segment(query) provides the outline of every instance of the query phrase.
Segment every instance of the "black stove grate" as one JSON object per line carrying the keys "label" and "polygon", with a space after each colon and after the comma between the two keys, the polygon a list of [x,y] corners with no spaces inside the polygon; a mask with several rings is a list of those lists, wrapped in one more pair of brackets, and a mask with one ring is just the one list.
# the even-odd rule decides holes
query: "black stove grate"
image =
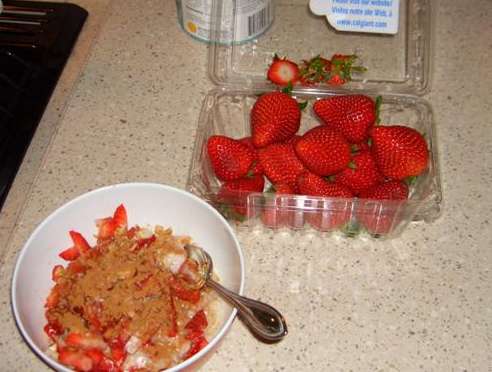
{"label": "black stove grate", "polygon": [[26,1],[11,1],[5,0],[3,11],[0,15],[0,208],[3,203],[49,100],[88,14],[85,10],[75,4]]}

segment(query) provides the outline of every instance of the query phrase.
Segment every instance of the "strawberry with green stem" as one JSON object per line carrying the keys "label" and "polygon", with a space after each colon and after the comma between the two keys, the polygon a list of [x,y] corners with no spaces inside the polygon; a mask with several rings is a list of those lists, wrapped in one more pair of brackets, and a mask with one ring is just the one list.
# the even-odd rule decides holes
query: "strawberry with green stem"
{"label": "strawberry with green stem", "polygon": [[367,96],[358,94],[359,95],[343,95],[330,97],[321,99],[315,102],[313,106],[313,110],[322,122],[326,125],[338,131],[351,143],[360,143],[368,140],[371,130],[378,119],[381,98],[377,98],[375,101],[371,98]]}
{"label": "strawberry with green stem", "polygon": [[299,130],[301,114],[301,109],[297,100],[292,97],[288,93],[276,91],[264,94],[257,99],[251,111],[251,123],[252,141],[255,147],[259,148],[264,147],[270,144],[287,140],[291,137]]}
{"label": "strawberry with green stem", "polygon": [[218,179],[224,181],[229,181],[241,178],[247,175],[247,174],[250,169],[254,159],[254,155],[248,146],[235,139],[220,135],[214,135],[209,137],[207,144],[207,151],[211,165]]}
{"label": "strawberry with green stem", "polygon": [[347,141],[337,132],[328,126],[322,125],[311,129],[302,136],[295,144],[295,151],[298,157],[305,166],[312,172],[320,176],[327,176],[338,172],[346,168],[350,161],[350,147]]}
{"label": "strawberry with green stem", "polygon": [[372,129],[371,135],[372,143],[372,151],[378,167],[383,175],[390,178],[398,180],[402,180],[409,177],[417,176],[426,170],[429,162],[429,152],[426,140],[417,130],[409,127],[398,125],[390,126],[378,126]]}

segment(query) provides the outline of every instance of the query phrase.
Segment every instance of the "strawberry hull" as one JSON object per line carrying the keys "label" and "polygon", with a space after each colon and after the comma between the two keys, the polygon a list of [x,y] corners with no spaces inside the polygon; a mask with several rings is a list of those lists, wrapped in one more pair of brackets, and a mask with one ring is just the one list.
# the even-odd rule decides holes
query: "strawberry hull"
{"label": "strawberry hull", "polygon": [[[252,89],[243,89],[233,90],[229,88],[211,90],[204,99],[198,125],[193,156],[189,171],[187,189],[210,203],[222,211],[239,208],[243,213],[239,216],[233,212],[223,214],[239,228],[254,229],[288,229],[308,231],[325,235],[332,234],[351,236],[368,236],[380,238],[392,238],[397,236],[413,221],[422,221],[431,222],[439,216],[441,205],[441,192],[432,111],[429,104],[423,99],[415,96],[398,94],[383,94],[380,116],[382,125],[404,125],[416,130],[424,136],[429,150],[429,162],[426,171],[417,177],[411,185],[408,200],[398,201],[351,198],[316,197],[307,195],[283,194],[279,195],[254,192],[243,195],[235,205],[233,200],[229,205],[218,197],[222,183],[215,175],[207,155],[207,139],[212,135],[223,135],[238,139],[251,136],[250,112],[259,95],[270,90]],[[323,92],[315,89],[312,91],[294,90],[293,95],[299,102],[308,101],[308,106],[302,113],[301,126],[297,134],[302,135],[319,124],[319,120],[313,110],[313,103],[320,99],[336,96],[337,92]],[[364,91],[356,94],[365,94],[375,99],[376,95]],[[265,191],[269,188],[270,182],[265,178]],[[342,91],[338,95],[349,93]]]}

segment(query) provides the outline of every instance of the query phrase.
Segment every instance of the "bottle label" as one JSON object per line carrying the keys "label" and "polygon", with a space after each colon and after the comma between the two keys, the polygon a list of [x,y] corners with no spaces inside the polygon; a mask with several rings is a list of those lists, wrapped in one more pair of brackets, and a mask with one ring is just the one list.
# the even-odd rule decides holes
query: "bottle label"
{"label": "bottle label", "polygon": [[393,34],[398,33],[399,17],[399,0],[310,0],[309,6],[314,15],[325,16],[332,27],[339,31],[359,32]]}
{"label": "bottle label", "polygon": [[267,30],[273,20],[272,0],[236,0],[235,2],[228,0],[222,2],[223,6],[221,13],[221,23],[213,22],[212,5],[212,0],[181,0],[179,4],[182,18],[180,21],[184,30],[193,36],[206,41],[210,41],[211,35],[211,28],[213,24],[217,23],[219,27],[217,41],[224,43],[235,42],[240,42],[252,39],[260,35]]}

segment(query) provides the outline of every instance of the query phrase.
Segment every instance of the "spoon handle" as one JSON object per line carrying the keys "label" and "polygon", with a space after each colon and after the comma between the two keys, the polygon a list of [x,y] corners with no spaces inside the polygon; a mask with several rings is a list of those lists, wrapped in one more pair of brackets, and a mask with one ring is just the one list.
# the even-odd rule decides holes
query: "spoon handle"
{"label": "spoon handle", "polygon": [[226,300],[232,305],[237,308],[241,320],[246,324],[253,334],[261,340],[265,342],[273,343],[282,340],[288,333],[286,323],[282,315],[274,308],[268,304],[239,295],[227,289],[211,279],[207,279],[207,285],[216,291]]}

